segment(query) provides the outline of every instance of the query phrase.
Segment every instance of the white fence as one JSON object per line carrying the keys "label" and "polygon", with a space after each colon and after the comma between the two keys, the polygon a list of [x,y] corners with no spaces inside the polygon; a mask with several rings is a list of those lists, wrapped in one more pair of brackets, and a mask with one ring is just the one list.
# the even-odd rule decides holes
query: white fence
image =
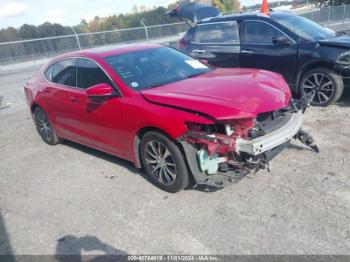
{"label": "white fence", "polygon": [[[55,55],[70,51],[100,46],[136,42],[147,42],[151,41],[164,42],[169,42],[178,40],[181,34],[187,31],[188,27],[187,23],[175,23],[173,24],[168,24],[152,26],[148,26],[133,28],[98,32],[77,34],[19,41],[0,43],[0,65],[7,65],[19,62],[30,61],[51,57]],[[343,5],[341,6],[324,7],[317,10],[301,14],[305,17],[322,24],[338,24],[335,30],[343,30],[350,29],[350,5]]]}
{"label": "white fence", "polygon": [[100,46],[116,44],[157,41],[155,42],[166,42],[178,40],[181,33],[186,32],[188,28],[187,23],[180,23],[166,24],[160,25],[134,28],[87,33],[69,35],[28,40],[0,43],[0,65],[13,64],[11,63],[35,60],[49,57],[66,52]]}

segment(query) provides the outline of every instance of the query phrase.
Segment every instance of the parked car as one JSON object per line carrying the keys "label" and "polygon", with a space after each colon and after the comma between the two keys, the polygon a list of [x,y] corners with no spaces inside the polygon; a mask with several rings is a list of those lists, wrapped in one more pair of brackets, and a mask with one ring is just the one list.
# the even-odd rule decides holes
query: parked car
{"label": "parked car", "polygon": [[216,8],[193,4],[179,6],[169,12],[170,15],[190,19],[194,24],[180,41],[179,45],[182,50],[200,59],[207,59],[210,64],[221,67],[257,68],[277,72],[283,75],[294,93],[303,96],[307,94],[312,95],[311,103],[315,105],[326,106],[335,102],[340,98],[343,92],[344,84],[349,84],[350,76],[350,36],[338,35],[331,30],[300,16],[295,15],[290,12],[272,12],[268,15],[257,13],[243,13],[231,15],[221,15]]}
{"label": "parked car", "polygon": [[65,139],[91,147],[131,161],[138,168],[143,167],[147,174],[157,186],[170,192],[176,192],[188,186],[191,178],[196,183],[221,187],[225,182],[241,178],[249,171],[268,167],[268,161],[284,148],[292,138],[298,138],[304,143],[316,149],[312,138],[301,130],[304,105],[299,101],[291,100],[291,94],[287,84],[279,74],[261,70],[247,69],[216,69],[174,49],[158,45],[141,45],[87,50],[71,53],[52,59],[23,88],[39,134],[46,143],[54,145]]}

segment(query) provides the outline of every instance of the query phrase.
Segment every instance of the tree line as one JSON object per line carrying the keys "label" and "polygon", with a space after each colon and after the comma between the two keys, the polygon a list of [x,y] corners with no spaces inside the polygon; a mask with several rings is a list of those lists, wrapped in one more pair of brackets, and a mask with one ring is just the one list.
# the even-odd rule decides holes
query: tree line
{"label": "tree line", "polygon": [[[100,17],[96,16],[93,20],[89,21],[83,20],[77,25],[70,27],[63,26],[59,24],[47,22],[38,26],[27,24],[25,24],[18,28],[11,27],[0,29],[0,42],[4,42],[40,38],[73,34],[73,29],[78,33],[82,33],[95,32],[118,29],[122,29],[142,26],[141,20],[147,25],[155,25],[178,22],[179,20],[170,17],[164,14],[177,3],[173,3],[166,8],[164,7],[159,7],[148,10],[145,6],[134,7],[132,13],[122,14],[105,17]],[[211,3],[218,8],[224,13],[231,12],[237,12],[241,10],[239,0],[211,0]],[[350,4],[350,0],[310,0],[309,2],[323,4],[332,4],[336,5],[345,4]],[[308,0],[296,0],[295,3],[304,3]],[[271,8],[278,4],[276,1],[269,4]],[[190,0],[180,0],[179,3],[186,3]],[[131,34],[124,33],[125,39]],[[258,9],[261,5],[254,6]],[[249,9],[244,6],[243,10]],[[284,3],[283,0],[279,4]]]}
{"label": "tree line", "polygon": [[[155,7],[150,10],[143,6],[134,6],[132,13],[122,14],[105,17],[100,17],[96,16],[93,20],[87,21],[83,19],[79,24],[72,27],[63,26],[59,24],[47,22],[38,26],[27,24],[25,24],[18,28],[12,27],[4,28],[0,30],[0,42],[5,42],[30,39],[40,38],[73,34],[73,29],[78,33],[82,33],[95,32],[118,29],[122,29],[142,26],[141,20],[147,25],[155,25],[179,22],[178,19],[170,17],[164,14],[177,3],[174,0],[174,3],[165,8],[166,7]],[[217,7],[223,12],[239,11],[240,5],[238,0],[212,0],[212,4]],[[180,0],[179,3],[185,3],[189,0]]]}
{"label": "tree line", "polygon": [[143,25],[139,22],[142,20],[147,25],[154,25],[178,22],[180,21],[165,15],[167,8],[161,7],[150,10],[145,10],[132,13],[115,15],[106,17],[100,17],[96,16],[92,21],[81,20],[79,24],[72,27],[63,26],[59,24],[47,22],[38,26],[27,24],[25,24],[18,28],[10,27],[4,28],[0,30],[0,42],[7,42],[11,41],[31,39],[65,35],[69,35],[73,34],[72,28],[78,33],[96,32],[100,31],[138,27]]}

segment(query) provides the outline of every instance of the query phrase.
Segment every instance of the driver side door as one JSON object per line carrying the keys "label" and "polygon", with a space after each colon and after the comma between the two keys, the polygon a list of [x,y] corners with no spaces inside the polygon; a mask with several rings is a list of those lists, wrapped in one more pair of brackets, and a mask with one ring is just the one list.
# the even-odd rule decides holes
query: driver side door
{"label": "driver side door", "polygon": [[[245,20],[241,28],[241,33],[242,37],[240,55],[240,67],[263,69],[275,72],[282,74],[290,85],[294,84],[297,70],[298,53],[297,55],[298,48],[297,43],[291,38],[279,29],[267,21],[259,20]],[[286,43],[278,43],[274,41],[279,38],[287,39]]]}
{"label": "driver side door", "polygon": [[81,143],[104,151],[113,154],[124,156],[126,151],[126,146],[123,139],[125,136],[125,125],[123,101],[122,97],[117,95],[107,99],[90,99],[85,91],[89,88],[98,84],[105,83],[113,87],[116,92],[120,94],[116,86],[110,77],[95,61],[85,58],[77,58],[77,87],[71,92],[71,111],[74,116],[72,125],[75,127],[76,139]]}

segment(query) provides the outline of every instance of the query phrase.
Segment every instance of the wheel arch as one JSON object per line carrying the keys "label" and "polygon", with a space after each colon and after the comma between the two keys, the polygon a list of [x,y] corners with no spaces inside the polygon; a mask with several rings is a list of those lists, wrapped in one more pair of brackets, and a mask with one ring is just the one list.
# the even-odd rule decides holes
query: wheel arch
{"label": "wheel arch", "polygon": [[173,140],[173,139],[167,132],[163,130],[158,127],[152,126],[144,126],[138,130],[134,138],[133,149],[133,153],[134,163],[137,168],[142,168],[142,166],[140,156],[140,146],[141,140],[144,135],[145,134],[150,131],[153,131],[158,132],[164,135],[170,139]]}
{"label": "wheel arch", "polygon": [[296,93],[299,94],[300,94],[300,82],[302,78],[307,72],[316,68],[326,68],[334,71],[338,73],[339,73],[335,68],[334,64],[335,63],[327,60],[316,60],[318,61],[313,61],[303,65],[300,69],[297,76],[296,89]]}
{"label": "wheel arch", "polygon": [[134,164],[136,168],[142,168],[141,160],[140,155],[140,150],[141,140],[144,135],[148,132],[153,131],[158,132],[164,135],[171,140],[175,142],[175,143],[178,147],[183,157],[188,170],[189,177],[190,181],[190,185],[191,184],[195,183],[195,179],[191,169],[188,162],[189,160],[185,154],[185,150],[182,144],[182,143],[179,142],[175,140],[165,131],[157,127],[153,126],[145,126],[138,130],[138,131],[135,136],[133,146],[133,150]]}
{"label": "wheel arch", "polygon": [[42,107],[38,104],[36,103],[33,103],[30,107],[31,113],[33,114],[35,109],[38,107]]}

